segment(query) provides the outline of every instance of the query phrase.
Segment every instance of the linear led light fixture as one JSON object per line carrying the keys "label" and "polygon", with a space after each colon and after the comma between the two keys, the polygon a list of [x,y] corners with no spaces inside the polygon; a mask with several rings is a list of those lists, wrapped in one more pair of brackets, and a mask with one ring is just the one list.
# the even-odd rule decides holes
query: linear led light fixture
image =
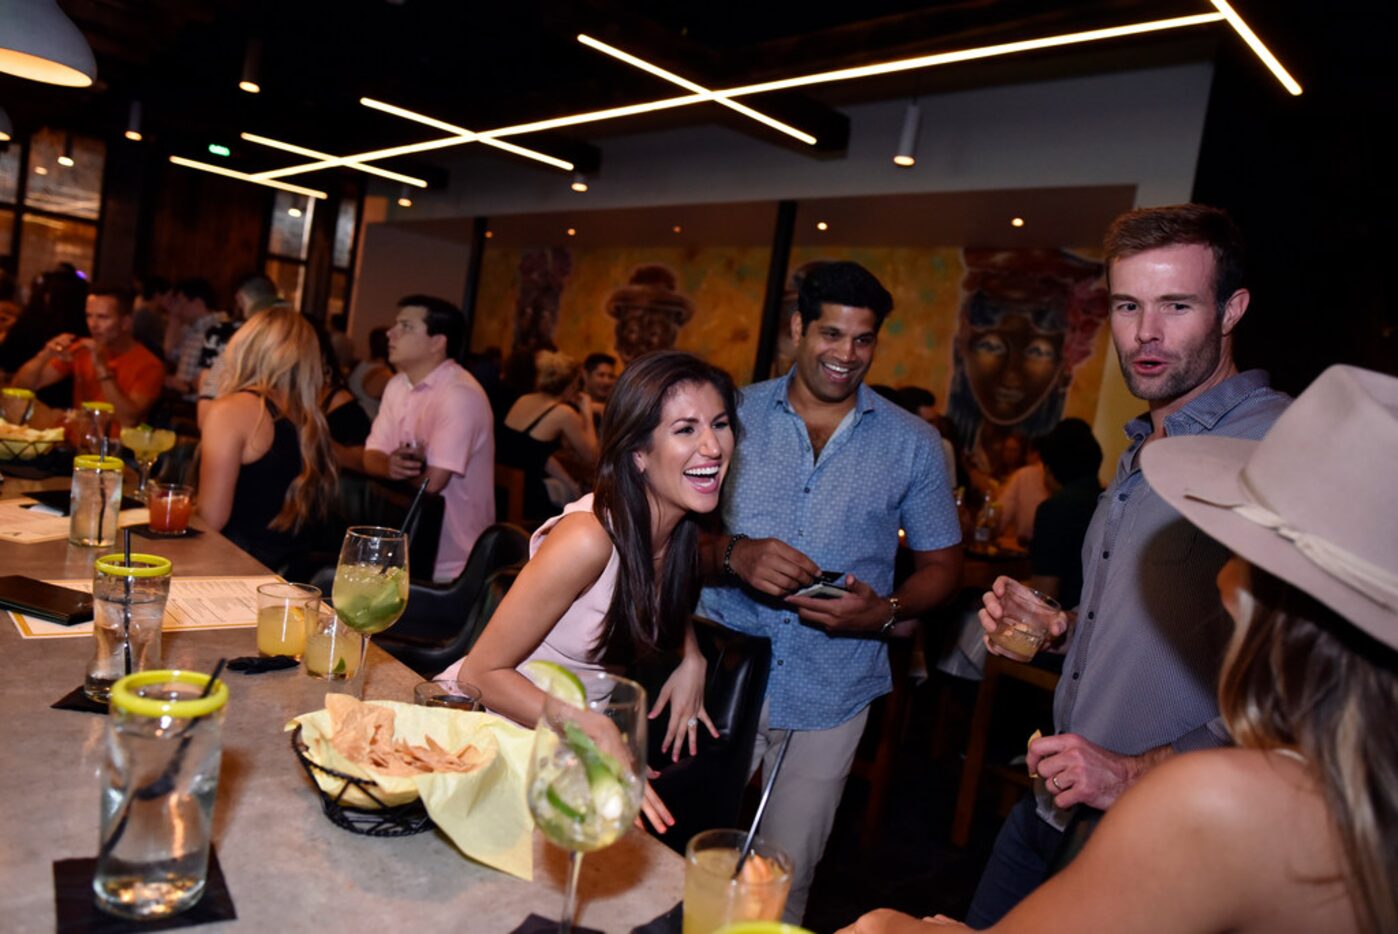
{"label": "linear led light fixture", "polygon": [[814,145],[817,141],[815,137],[798,129],[744,105],[717,95],[711,90],[660,67],[585,34],[578,34],[577,39],[580,43],[671,83],[675,84],[809,145]]}
{"label": "linear led light fixture", "polygon": [[[334,159],[334,156],[323,152],[261,136],[253,133],[244,132],[239,135],[243,140],[256,144],[317,159]],[[395,172],[375,166],[361,163],[351,163],[348,167],[423,189],[428,187],[425,180]],[[253,173],[254,177],[266,178],[267,172]]]}
{"label": "linear led light fixture", "polygon": [[453,124],[371,98],[363,97],[359,101],[364,106],[453,133],[467,141],[475,141],[567,171],[572,171],[576,168],[573,163],[536,151],[498,140]]}
{"label": "linear led light fixture", "polygon": [[1287,71],[1281,63],[1226,0],[1211,0],[1213,5],[1227,21],[1234,30],[1291,95],[1298,96],[1303,93],[1302,87]]}
{"label": "linear led light fixture", "polygon": [[[367,98],[360,98],[363,105],[452,132],[452,136],[261,173],[266,179],[477,142],[516,152],[500,144],[500,138],[592,123],[729,98],[913,70],[1033,51],[1222,22],[1228,19],[1220,11],[1103,28],[977,48],[933,54],[707,92],[686,95],[529,122],[480,132],[475,132]],[[573,166],[545,155],[542,160],[571,171]]]}
{"label": "linear led light fixture", "polygon": [[200,162],[171,154],[168,161],[177,165],[291,192],[318,199],[327,199],[326,193],[321,191],[258,177],[254,175],[223,167]]}

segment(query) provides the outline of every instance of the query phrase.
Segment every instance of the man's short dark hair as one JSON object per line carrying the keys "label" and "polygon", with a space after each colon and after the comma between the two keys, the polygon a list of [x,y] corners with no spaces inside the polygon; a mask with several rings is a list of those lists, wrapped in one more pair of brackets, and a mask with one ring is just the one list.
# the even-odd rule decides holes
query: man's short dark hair
{"label": "man's short dark hair", "polygon": [[113,300],[116,304],[119,315],[125,317],[133,314],[134,294],[132,290],[120,287],[102,286],[93,289],[90,293],[90,297],[99,297]]}
{"label": "man's short dark hair", "polygon": [[868,309],[876,316],[876,330],[893,309],[893,297],[869,271],[857,263],[846,261],[830,261],[809,266],[800,287],[797,305],[802,321],[803,334],[812,322],[820,319],[822,305],[831,304]]}
{"label": "man's short dark hair", "polygon": [[1105,262],[1109,276],[1113,261],[1163,247],[1194,244],[1208,247],[1214,256],[1215,264],[1214,286],[1217,311],[1221,316],[1228,300],[1237,291],[1247,285],[1245,248],[1241,233],[1232,219],[1224,210],[1203,204],[1190,203],[1163,207],[1137,209],[1118,216],[1109,227],[1104,242]]}
{"label": "man's short dark hair", "polygon": [[582,367],[584,372],[590,374],[599,367],[603,365],[608,365],[615,368],[617,362],[616,358],[611,355],[599,352],[589,354],[585,358]]}
{"label": "man's short dark hair", "polygon": [[428,336],[444,335],[446,339],[446,357],[454,360],[458,358],[465,340],[465,318],[458,307],[444,299],[428,295],[416,294],[407,296],[399,300],[397,308],[418,307],[425,309],[424,322]]}
{"label": "man's short dark hair", "polygon": [[176,284],[174,289],[175,293],[191,300],[202,300],[208,308],[212,309],[217,306],[217,297],[213,288],[207,279],[200,277],[183,278]]}
{"label": "man's short dark hair", "polygon": [[1048,434],[1037,439],[1036,446],[1045,467],[1061,485],[1065,486],[1073,482],[1097,475],[1103,459],[1103,452],[1090,427],[1084,420],[1076,418],[1062,419]]}

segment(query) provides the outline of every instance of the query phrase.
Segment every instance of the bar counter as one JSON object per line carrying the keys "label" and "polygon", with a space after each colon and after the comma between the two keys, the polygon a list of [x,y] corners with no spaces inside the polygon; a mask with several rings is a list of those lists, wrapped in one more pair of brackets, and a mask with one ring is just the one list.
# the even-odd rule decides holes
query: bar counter
{"label": "bar counter", "polygon": [[[535,833],[535,880],[530,884],[468,860],[437,831],[404,838],[371,838],[344,831],[324,817],[317,794],[292,753],[283,726],[292,716],[321,707],[327,684],[293,669],[257,675],[224,674],[230,691],[213,839],[238,915],[238,921],[198,927],[198,931],[238,927],[263,930],[401,930],[413,928],[491,932],[511,932],[531,912],[554,918],[561,907],[567,856]],[[0,817],[5,832],[0,851],[0,931],[49,932],[56,927],[51,863],[59,859],[95,856],[98,843],[98,769],[103,755],[105,717],[48,706],[80,684],[92,647],[91,638],[23,639],[6,615],[0,622],[0,755],[4,762]],[[682,896],[683,860],[648,835],[634,829],[612,848],[585,856],[580,884],[578,924],[608,931],[628,931],[671,908]],[[133,535],[133,548],[170,556],[177,575],[259,575],[267,570],[214,531],[197,537],[153,542]],[[97,551],[57,542],[33,545],[0,544],[0,572],[51,579],[87,577]],[[164,634],[165,665],[209,671],[218,658],[256,654],[254,628]],[[418,676],[382,651],[370,648],[366,696],[408,701]]]}

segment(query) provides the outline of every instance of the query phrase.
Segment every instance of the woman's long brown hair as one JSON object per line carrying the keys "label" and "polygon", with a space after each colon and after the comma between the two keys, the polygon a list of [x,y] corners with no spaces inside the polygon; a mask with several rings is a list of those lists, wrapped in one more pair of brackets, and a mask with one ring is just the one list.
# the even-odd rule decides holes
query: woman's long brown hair
{"label": "woman's long brown hair", "polygon": [[1344,878],[1362,931],[1377,933],[1398,931],[1398,741],[1398,653],[1362,632],[1315,599],[1256,566],[1249,566],[1251,591],[1258,604],[1235,657],[1224,672],[1220,685],[1220,711],[1239,745],[1258,749],[1293,748],[1303,755],[1318,781],[1342,847],[1348,872]]}
{"label": "woman's long brown hair", "polygon": [[665,351],[646,354],[631,362],[617,382],[605,410],[594,496],[594,512],[609,533],[619,554],[620,568],[605,623],[593,653],[598,661],[608,665],[625,666],[680,647],[685,625],[698,599],[700,580],[698,556],[699,518],[687,513],[673,529],[657,585],[647,481],[636,465],[635,452],[649,449],[665,403],[676,388],[686,384],[713,385],[723,400],[736,441],[739,430],[734,383],[727,373],[687,353]]}

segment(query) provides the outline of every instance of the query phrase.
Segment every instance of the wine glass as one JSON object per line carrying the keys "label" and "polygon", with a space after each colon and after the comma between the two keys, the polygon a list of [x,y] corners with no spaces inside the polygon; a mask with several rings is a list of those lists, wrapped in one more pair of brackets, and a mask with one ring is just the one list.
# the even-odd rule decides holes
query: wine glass
{"label": "wine glass", "polygon": [[176,442],[176,435],[172,430],[154,429],[147,425],[121,429],[120,434],[121,443],[132,451],[140,471],[140,481],[137,492],[138,498],[144,496],[147,490],[150,471],[160,456],[173,448]]}
{"label": "wine glass", "polygon": [[333,584],[332,595],[335,612],[343,623],[363,636],[359,670],[367,672],[365,664],[370,637],[390,627],[400,618],[406,607],[409,592],[408,541],[403,531],[373,526],[354,526],[346,532]]}
{"label": "wine glass", "polygon": [[645,787],[646,716],[647,704],[645,690],[635,682],[602,672],[579,672],[589,699],[583,708],[551,696],[546,698],[544,712],[537,725],[528,778],[528,804],[538,827],[551,842],[569,852],[569,866],[560,931],[566,934],[572,930],[582,855],[611,845],[630,827],[640,809]]}

